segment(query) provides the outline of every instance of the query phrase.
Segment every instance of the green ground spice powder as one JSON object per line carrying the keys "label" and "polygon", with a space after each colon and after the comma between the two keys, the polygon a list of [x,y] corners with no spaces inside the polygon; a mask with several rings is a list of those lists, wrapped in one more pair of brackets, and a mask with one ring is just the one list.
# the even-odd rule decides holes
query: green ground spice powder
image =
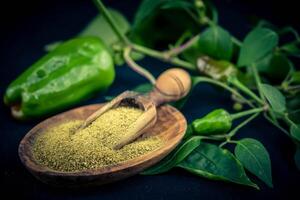
{"label": "green ground spice powder", "polygon": [[159,137],[153,137],[141,138],[132,143],[125,146],[119,150],[113,150],[112,148],[126,131],[130,125],[136,121],[143,111],[139,109],[126,107],[120,107],[109,110],[97,119],[90,125],[84,129],[75,133],[71,130],[77,129],[81,125],[83,121],[70,121],[48,129],[46,132],[37,137],[33,146],[33,154],[35,159],[39,164],[44,165],[54,170],[68,172],[79,171],[89,169],[96,169],[105,166],[117,164],[140,156],[156,149],[162,146],[163,142]]}

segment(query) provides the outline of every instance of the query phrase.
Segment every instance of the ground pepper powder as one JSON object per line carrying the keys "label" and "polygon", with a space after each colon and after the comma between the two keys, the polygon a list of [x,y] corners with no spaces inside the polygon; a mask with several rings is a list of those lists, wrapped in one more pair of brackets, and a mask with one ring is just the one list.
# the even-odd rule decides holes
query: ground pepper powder
{"label": "ground pepper powder", "polygon": [[125,146],[119,150],[115,150],[112,148],[126,131],[130,125],[136,121],[143,111],[139,109],[127,107],[118,107],[108,111],[95,120],[92,124],[85,128],[76,132],[74,131],[81,125],[83,121],[72,121],[66,122],[54,127],[50,128],[44,133],[37,137],[33,146],[33,154],[36,161],[40,164],[48,167],[57,171],[70,172],[85,170],[90,169],[95,169],[106,166],[113,165],[135,158],[154,150],[162,146],[163,142],[159,137],[153,137],[141,138],[132,143]]}

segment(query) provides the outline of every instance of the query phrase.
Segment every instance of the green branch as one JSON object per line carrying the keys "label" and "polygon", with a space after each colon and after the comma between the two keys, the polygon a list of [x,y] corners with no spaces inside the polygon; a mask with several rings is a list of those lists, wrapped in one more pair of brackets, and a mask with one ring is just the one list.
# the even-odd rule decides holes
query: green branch
{"label": "green branch", "polygon": [[260,97],[260,98],[264,100],[265,98],[262,91],[261,86],[262,82],[261,84],[261,80],[259,74],[255,65],[256,64],[252,64],[251,66],[251,70],[252,69],[255,80],[257,87]]}
{"label": "green branch", "polygon": [[122,33],[117,26],[114,21],[107,9],[104,5],[101,0],[93,0],[94,3],[100,12],[102,13],[106,20],[110,25],[121,41],[128,45],[130,44],[130,42],[128,38],[123,34]]}
{"label": "green branch", "polygon": [[192,84],[196,84],[200,82],[205,82],[213,84],[223,88],[230,92],[234,95],[238,97],[248,104],[250,107],[254,107],[254,105],[247,99],[243,96],[237,91],[225,84],[219,81],[214,80],[210,78],[202,77],[197,77],[193,79],[194,83]]}
{"label": "green branch", "polygon": [[284,133],[289,136],[289,132],[279,125],[279,123],[277,123],[270,118],[267,114],[266,112],[264,115],[264,116],[269,122],[279,129]]}
{"label": "green branch", "polygon": [[251,97],[257,102],[262,105],[263,105],[266,103],[260,98],[246,86],[237,79],[237,77],[233,76],[231,76],[228,80],[229,83],[233,85],[240,90],[246,94]]}
{"label": "green branch", "polygon": [[174,57],[168,58],[165,54],[159,51],[154,50],[143,46],[141,46],[137,44],[131,44],[132,49],[136,51],[152,57],[162,60],[166,62],[168,62],[181,67],[191,70],[196,70],[196,67],[192,64],[183,60],[179,59],[180,58]]}
{"label": "green branch", "polygon": [[132,69],[136,72],[144,77],[153,85],[155,84],[156,80],[154,76],[148,71],[139,65],[130,57],[131,49],[130,47],[126,47],[124,50],[123,55],[124,59],[130,68]]}
{"label": "green branch", "polygon": [[229,138],[233,137],[237,132],[237,131],[243,127],[259,115],[259,113],[256,113],[254,114],[245,120],[233,129],[233,130],[228,133]]}
{"label": "green branch", "polygon": [[167,51],[163,52],[166,58],[170,58],[174,56],[176,56],[192,46],[195,43],[199,40],[200,36],[199,34],[193,37],[185,43],[177,47],[171,49]]}
{"label": "green branch", "polygon": [[231,115],[231,119],[234,120],[238,119],[245,116],[256,113],[259,113],[265,110],[265,108],[253,108],[255,109],[251,109],[244,111],[232,114]]}

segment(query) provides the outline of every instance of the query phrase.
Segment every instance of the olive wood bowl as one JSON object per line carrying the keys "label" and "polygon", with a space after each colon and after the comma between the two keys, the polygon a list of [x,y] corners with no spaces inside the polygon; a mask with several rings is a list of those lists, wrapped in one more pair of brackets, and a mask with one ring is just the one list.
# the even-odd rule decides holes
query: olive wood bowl
{"label": "olive wood bowl", "polygon": [[19,157],[26,168],[38,179],[43,182],[54,186],[67,187],[75,187],[84,186],[101,185],[113,182],[132,176],[141,172],[147,168],[155,164],[161,160],[177,146],[183,137],[187,127],[186,121],[183,115],[175,108],[169,105],[164,105],[157,108],[157,120],[154,126],[149,129],[142,135],[139,137],[152,136],[159,136],[164,142],[163,146],[156,150],[136,158],[118,164],[97,169],[74,172],[65,172],[57,171],[41,165],[35,161],[32,152],[32,147],[36,137],[39,135],[44,133],[47,128],[57,125],[60,123],[75,119],[84,120],[94,112],[103,106],[105,104],[95,104],[93,105],[83,106],[54,116],[42,122],[37,125],[27,133],[20,143],[19,148]]}

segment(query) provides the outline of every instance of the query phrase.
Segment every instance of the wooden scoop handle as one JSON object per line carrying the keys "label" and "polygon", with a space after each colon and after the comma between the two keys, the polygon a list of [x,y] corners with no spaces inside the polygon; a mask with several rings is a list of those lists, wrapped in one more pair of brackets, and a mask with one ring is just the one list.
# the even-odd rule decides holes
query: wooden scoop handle
{"label": "wooden scoop handle", "polygon": [[99,117],[104,113],[113,108],[118,106],[120,102],[121,101],[126,98],[132,98],[136,96],[137,96],[137,92],[125,91],[100,108],[100,109],[96,111],[87,118],[84,122],[79,128],[80,129],[78,130],[83,129],[89,125],[95,120]]}
{"label": "wooden scoop handle", "polygon": [[[142,105],[144,112],[135,123],[130,126],[127,131],[128,133],[125,137],[121,138],[119,142],[114,146],[114,149],[119,149],[121,148],[135,139],[139,136],[146,130],[155,124],[156,120],[156,107],[162,104],[169,102],[178,100],[185,96],[189,91],[191,87],[191,79],[188,73],[184,70],[177,68],[172,68],[162,73],[158,78],[154,87],[152,91],[145,95],[138,95],[138,93],[128,91],[124,92],[115,98],[100,109],[87,118],[79,129],[85,128],[97,118],[108,110],[123,104],[123,103],[132,105],[132,103],[136,105]],[[127,99],[128,101],[122,102]],[[131,103],[128,102],[132,101]]]}
{"label": "wooden scoop handle", "polygon": [[178,100],[186,96],[189,91],[191,87],[191,80],[190,76],[185,70],[178,68],[173,68],[168,70],[167,70],[160,75],[157,79],[156,83],[153,90],[146,95],[147,97],[151,99],[156,106],[166,103]]}
{"label": "wooden scoop handle", "polygon": [[[188,73],[184,70],[177,68],[174,68],[167,70],[161,74],[158,78],[154,87],[152,91],[145,95],[144,94],[144,98],[150,100],[152,107],[144,111],[140,118],[128,128],[127,133],[124,137],[122,137],[114,147],[114,149],[119,149],[129,143],[133,141],[142,134],[149,128],[155,124],[156,120],[156,107],[162,104],[169,102],[178,100],[187,95],[191,87],[191,79]],[[144,101],[141,98],[140,101]]]}

